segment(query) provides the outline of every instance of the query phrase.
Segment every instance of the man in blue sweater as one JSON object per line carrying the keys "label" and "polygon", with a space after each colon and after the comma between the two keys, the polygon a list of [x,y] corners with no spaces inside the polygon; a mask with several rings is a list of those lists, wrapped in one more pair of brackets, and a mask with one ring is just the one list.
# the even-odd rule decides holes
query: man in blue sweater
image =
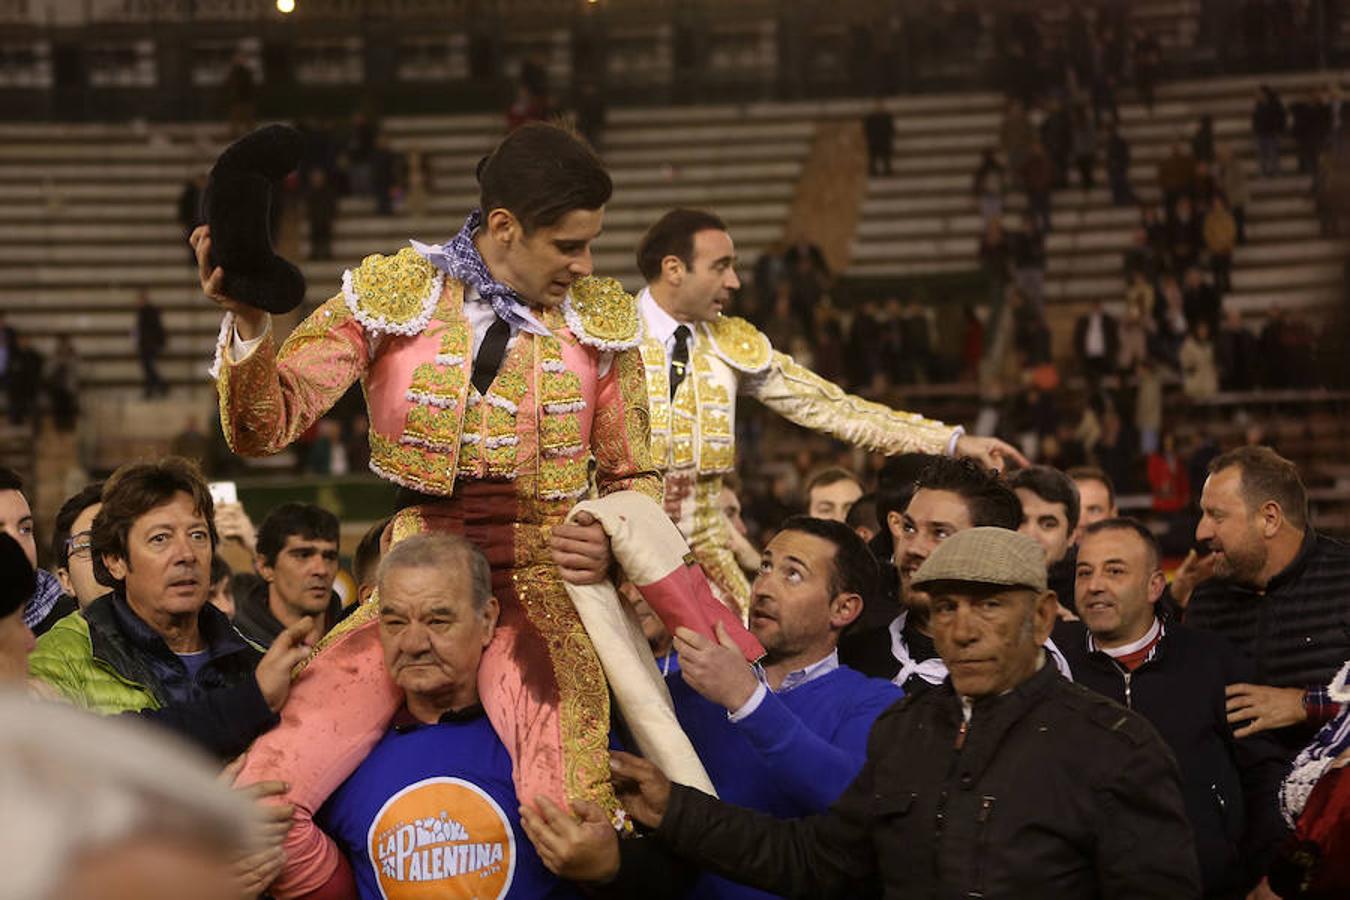
{"label": "man in blue sweater", "polygon": [[[729,637],[720,631],[717,643],[681,627],[674,636],[681,669],[667,679],[677,714],[722,800],[785,818],[824,812],[862,770],[869,732],[875,719],[903,695],[891,682],[869,678],[838,663],[837,645],[840,633],[856,619],[876,590],[879,567],[861,539],[843,523],[798,516],[788,519],[763,552],[759,572],[753,583],[749,628],[767,652],[759,667],[749,668]],[[536,816],[527,810],[524,817],[531,836],[544,847],[544,862],[565,874],[585,867],[580,860],[605,856],[613,861],[613,835],[598,829],[587,830],[554,816]],[[774,896],[704,872],[689,896],[711,900]]]}

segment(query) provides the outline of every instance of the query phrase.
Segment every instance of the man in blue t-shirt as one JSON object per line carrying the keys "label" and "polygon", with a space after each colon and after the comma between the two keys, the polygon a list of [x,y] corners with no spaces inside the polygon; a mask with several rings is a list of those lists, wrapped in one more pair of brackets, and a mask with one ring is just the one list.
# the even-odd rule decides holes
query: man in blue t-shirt
{"label": "man in blue t-shirt", "polygon": [[[749,627],[767,653],[758,666],[748,667],[732,641],[719,629],[720,643],[681,627],[674,636],[681,669],[667,678],[676,713],[722,800],[784,818],[805,816],[827,810],[863,768],[868,734],[877,716],[902,697],[902,691],[888,681],[869,678],[839,663],[836,649],[840,633],[859,616],[865,601],[875,596],[880,570],[862,540],[843,523],[797,515],[787,520],[763,552],[759,572],[753,583]],[[594,871],[599,859],[619,860],[611,847],[615,839],[598,828],[583,828],[541,806],[542,816],[526,810],[525,827],[537,843],[549,848],[544,861],[557,872]],[[689,896],[717,900],[773,896],[705,873],[698,880]]]}
{"label": "man in blue t-shirt", "polygon": [[422,534],[398,543],[386,555],[379,568],[379,633],[387,666],[395,684],[405,692],[405,706],[359,768],[338,789],[320,811],[316,822],[341,850],[339,865],[315,896],[394,900],[429,896],[495,898],[579,898],[573,887],[550,874],[521,830],[510,756],[483,713],[477,687],[479,661],[495,630],[499,607],[491,592],[489,568],[481,553],[462,538],[443,534]]}

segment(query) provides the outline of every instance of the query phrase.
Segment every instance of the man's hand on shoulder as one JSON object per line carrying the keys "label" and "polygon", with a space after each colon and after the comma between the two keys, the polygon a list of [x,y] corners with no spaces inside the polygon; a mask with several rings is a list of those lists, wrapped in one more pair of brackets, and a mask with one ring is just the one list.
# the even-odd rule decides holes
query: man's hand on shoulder
{"label": "man's hand on shoulder", "polygon": [[703,697],[722,706],[729,712],[737,711],[754,695],[759,682],[743,654],[720,623],[715,623],[717,642],[684,627],[677,628],[675,635],[675,649],[680,660],[681,678]]}

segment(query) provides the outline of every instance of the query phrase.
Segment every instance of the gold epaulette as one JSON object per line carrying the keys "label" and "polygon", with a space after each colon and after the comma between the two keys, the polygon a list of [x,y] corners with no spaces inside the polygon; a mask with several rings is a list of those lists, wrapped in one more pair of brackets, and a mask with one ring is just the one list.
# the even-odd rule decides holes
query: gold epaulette
{"label": "gold epaulette", "polygon": [[746,319],[738,317],[721,316],[705,326],[706,330],[716,354],[734,368],[747,373],[757,373],[766,369],[772,360],[773,348],[768,338]]}
{"label": "gold epaulette", "polygon": [[444,274],[411,248],[405,248],[392,256],[376,254],[365,257],[359,267],[345,271],[343,277],[343,294],[353,315],[367,331],[415,335],[424,329],[432,316],[444,283]]}
{"label": "gold epaulette", "polygon": [[627,350],[638,346],[642,335],[642,323],[635,298],[624,290],[616,279],[588,276],[576,280],[570,287],[570,296],[563,306],[565,321],[579,342],[607,351]]}

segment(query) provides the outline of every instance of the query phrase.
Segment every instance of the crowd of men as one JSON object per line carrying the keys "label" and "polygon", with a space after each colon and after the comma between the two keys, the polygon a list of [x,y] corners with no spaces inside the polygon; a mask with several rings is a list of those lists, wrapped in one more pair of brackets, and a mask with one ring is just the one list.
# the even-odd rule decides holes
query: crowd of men
{"label": "crowd of men", "polygon": [[[592,150],[559,128],[523,124],[479,166],[481,201],[452,240],[367,259],[278,349],[270,315],[227,294],[206,226],[192,233],[204,295],[227,311],[216,367],[222,429],[238,454],[275,453],[308,428],[360,377],[367,388],[372,469],[400,486],[396,511],[367,529],[339,591],[341,520],[315,504],[282,503],[254,523],[238,503],[217,504],[197,466],[177,456],[128,464],[70,497],[56,518],[52,573],[38,570],[33,514],[18,476],[0,473],[0,672],[36,695],[0,725],[0,734],[38,727],[18,755],[85,730],[135,754],[128,719],[196,746],[197,763],[147,751],[181,787],[161,788],[138,760],[90,770],[92,810],[123,809],[63,860],[48,853],[16,858],[31,897],[152,896],[153,869],[247,896],[754,897],[980,896],[1289,898],[1338,895],[1347,885],[1341,769],[1349,759],[1350,546],[1315,532],[1298,467],[1265,446],[1237,447],[1210,460],[1200,493],[1199,552],[1168,581],[1157,536],[1116,509],[1113,479],[1101,469],[1036,466],[1003,441],[854,397],[777,349],[755,326],[723,311],[739,284],[729,228],[709,211],[675,209],[652,225],[635,254],[647,286],[636,298],[590,275],[590,250],[613,185]],[[875,480],[838,467],[817,473],[752,545],[738,513],[736,424],[736,400],[753,400],[798,426],[889,457]],[[0,793],[0,810],[18,839],[49,832],[26,821],[34,792],[70,806],[70,792],[25,775],[26,792]],[[102,728],[41,706],[63,703],[112,721]],[[114,869],[95,884],[69,885],[98,862]],[[214,792],[203,784],[203,754],[224,772]]]}
{"label": "crowd of men", "polygon": [[[481,552],[463,539],[429,533],[381,551],[385,522],[370,530],[355,563],[362,598],[378,585],[383,653],[407,710],[315,818],[291,826],[319,829],[342,850],[349,890],[379,896],[366,826],[388,796],[389,767],[435,776],[449,756],[464,755],[499,807],[519,811],[513,896],[567,896],[559,877],[622,897],[662,871],[672,897],[852,896],[951,887],[1009,897],[1028,884],[1055,885],[1059,896],[1290,897],[1289,822],[1281,814],[1281,782],[1322,725],[1346,714],[1325,688],[1350,655],[1346,632],[1350,548],[1313,531],[1297,468],[1268,449],[1247,447],[1212,462],[1196,536],[1210,548],[1201,573],[1169,585],[1156,538],[1141,522],[1116,515],[1111,482],[1100,470],[1020,469],[1003,478],[972,461],[917,454],[893,458],[873,494],[849,471],[824,471],[758,555],[748,624],[767,654],[752,668],[731,644],[642,616],[654,655],[661,658],[676,716],[707,769],[720,800],[669,784],[651,763],[616,752],[614,774],[642,837],[621,839],[597,809],[515,798],[507,757],[477,703],[477,658],[492,639],[498,613]],[[230,569],[213,553],[241,510],[217,507],[193,466],[170,458],[126,467],[70,497],[56,520],[52,573],[34,569],[36,542],[21,483],[7,472],[0,495],[7,604],[0,644],[0,670],[95,714],[148,719],[189,739],[224,764],[284,716],[291,670],[360,600],[338,597],[338,519],[318,506],[290,502],[272,509],[256,530],[254,570],[232,594]],[[255,850],[239,883],[262,888],[280,857]]]}

